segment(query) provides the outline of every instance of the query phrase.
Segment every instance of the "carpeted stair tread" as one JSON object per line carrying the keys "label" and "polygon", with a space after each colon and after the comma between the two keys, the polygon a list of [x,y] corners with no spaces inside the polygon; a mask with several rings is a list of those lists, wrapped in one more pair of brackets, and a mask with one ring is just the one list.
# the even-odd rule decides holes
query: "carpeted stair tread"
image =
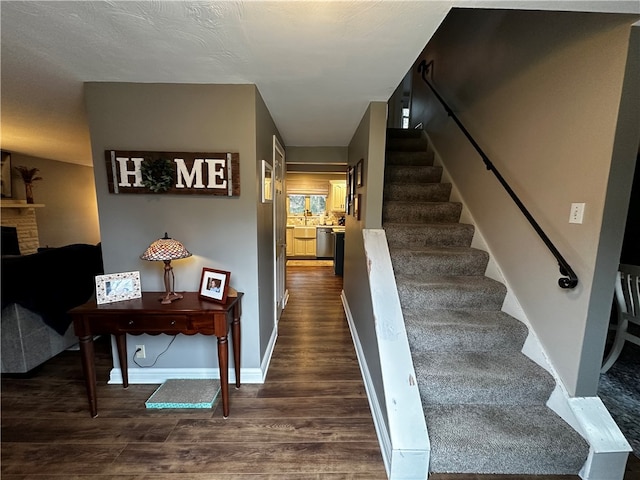
{"label": "carpeted stair tread", "polygon": [[413,355],[416,374],[422,401],[429,404],[483,404],[506,405],[544,405],[554,388],[554,382],[552,376],[523,354],[516,352],[484,352],[454,351],[452,352],[421,352]]}
{"label": "carpeted stair tread", "polygon": [[431,151],[387,151],[385,157],[385,165],[400,165],[423,166],[432,166],[434,159],[434,152],[430,150]]}
{"label": "carpeted stair tread", "polygon": [[418,275],[422,274],[437,275],[484,275],[489,257],[485,251],[467,247],[412,247],[399,249],[393,248],[390,253],[395,273],[403,275]]}
{"label": "carpeted stair tread", "polygon": [[506,289],[503,284],[484,276],[460,276],[396,275],[396,279],[402,310],[431,309],[461,309],[500,310],[506,293]]}
{"label": "carpeted stair tread", "polygon": [[384,199],[391,201],[408,201],[431,202],[447,202],[450,196],[452,185],[445,183],[418,183],[414,184],[400,183],[387,183],[384,188]]}
{"label": "carpeted stair tread", "polygon": [[413,183],[417,182],[436,183],[441,180],[443,169],[439,166],[418,166],[396,165],[386,165],[384,176],[386,182],[402,182]]}
{"label": "carpeted stair tread", "polygon": [[459,246],[470,247],[474,232],[474,227],[468,224],[454,223],[437,224],[419,223],[401,223],[385,222],[383,226],[390,247],[415,246]]}
{"label": "carpeted stair tread", "polygon": [[440,352],[453,351],[492,351],[499,349],[504,352],[520,352],[528,334],[528,329],[524,324],[506,313],[499,311],[460,310],[427,310],[418,312],[405,312],[404,317],[409,344],[413,354],[428,351]]}
{"label": "carpeted stair tread", "polygon": [[462,209],[462,205],[457,202],[417,202],[395,201],[388,201],[383,203],[383,222],[392,222],[399,223],[403,222],[414,223],[422,222],[427,223],[449,223],[458,222]]}
{"label": "carpeted stair tread", "polygon": [[552,411],[544,406],[497,406],[475,405],[423,405],[431,442],[430,472],[451,473],[554,475],[577,475],[588,454],[588,444]]}

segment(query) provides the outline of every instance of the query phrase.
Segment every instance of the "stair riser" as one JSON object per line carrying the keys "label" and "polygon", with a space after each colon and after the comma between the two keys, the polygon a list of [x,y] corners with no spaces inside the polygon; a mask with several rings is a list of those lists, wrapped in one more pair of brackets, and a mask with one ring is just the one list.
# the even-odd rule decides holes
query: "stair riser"
{"label": "stair riser", "polygon": [[386,151],[427,151],[428,147],[428,142],[426,138],[388,138],[386,144]]}
{"label": "stair riser", "polygon": [[384,193],[384,199],[391,201],[408,201],[431,202],[445,202],[449,200],[451,189],[451,184],[430,183],[428,184],[389,184],[385,186]]}
{"label": "stair riser", "polygon": [[410,223],[453,223],[459,220],[462,208],[461,204],[451,203],[418,203],[414,204],[410,202],[402,203],[386,202],[383,206],[383,222]]}
{"label": "stair riser", "polygon": [[398,138],[426,138],[424,131],[420,129],[415,129],[393,128],[387,128],[387,143],[389,139]]}
{"label": "stair riser", "polygon": [[414,275],[424,274],[431,275],[484,275],[488,261],[488,255],[484,252],[476,250],[470,250],[464,253],[428,253],[409,251],[401,251],[391,250],[391,258],[395,274]]}
{"label": "stair riser", "polygon": [[398,283],[398,288],[401,305],[403,309],[417,310],[436,309],[467,309],[490,310],[500,310],[504,299],[504,291],[487,291],[474,285],[447,285],[421,286],[413,284],[406,284]]}
{"label": "stair riser", "polygon": [[447,225],[427,225],[423,226],[411,225],[404,226],[396,224],[391,228],[384,227],[388,243],[391,248],[414,247],[443,246],[466,247],[470,246],[474,232],[474,228],[470,225],[456,224]]}
{"label": "stair riser", "polygon": [[433,166],[423,166],[417,167],[405,166],[387,165],[385,168],[385,183],[436,183],[440,182],[442,175],[442,168]]}
{"label": "stair riser", "polygon": [[424,166],[433,166],[434,156],[433,151],[410,152],[410,151],[405,152],[401,151],[391,151],[386,153],[385,160],[386,165]]}

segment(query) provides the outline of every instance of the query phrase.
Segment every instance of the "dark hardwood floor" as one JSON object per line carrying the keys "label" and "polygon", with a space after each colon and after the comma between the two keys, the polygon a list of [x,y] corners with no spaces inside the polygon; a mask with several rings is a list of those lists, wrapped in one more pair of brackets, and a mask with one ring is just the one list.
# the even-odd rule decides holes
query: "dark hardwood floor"
{"label": "dark hardwood floor", "polygon": [[[333,275],[332,267],[288,267],[289,303],[279,323],[279,336],[265,384],[244,386],[230,391],[231,416],[223,420],[219,403],[212,409],[146,409],[144,403],[158,385],[131,385],[128,389],[106,384],[111,364],[110,349],[107,337],[96,341],[99,416],[93,420],[89,415],[78,351],[65,351],[26,376],[2,376],[1,395],[1,456],[0,475],[3,480],[108,480],[217,480],[312,480],[374,480],[387,478],[352,341],[340,300],[342,278]],[[575,479],[579,477],[545,477],[454,475],[431,475],[432,480]],[[636,461],[630,463],[625,480],[640,479],[640,464]]]}

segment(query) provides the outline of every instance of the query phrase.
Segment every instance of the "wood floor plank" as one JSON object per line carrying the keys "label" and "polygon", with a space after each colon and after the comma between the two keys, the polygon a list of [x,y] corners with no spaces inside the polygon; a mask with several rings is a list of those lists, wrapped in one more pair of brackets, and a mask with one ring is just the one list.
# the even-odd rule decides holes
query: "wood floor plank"
{"label": "wood floor plank", "polygon": [[377,442],[367,443],[363,442],[291,443],[240,443],[224,442],[201,444],[148,444],[138,443],[128,445],[112,467],[112,473],[127,474],[146,472],[179,473],[185,474],[211,472],[222,473],[289,473],[315,474],[334,473],[369,473],[371,480],[386,478]]}

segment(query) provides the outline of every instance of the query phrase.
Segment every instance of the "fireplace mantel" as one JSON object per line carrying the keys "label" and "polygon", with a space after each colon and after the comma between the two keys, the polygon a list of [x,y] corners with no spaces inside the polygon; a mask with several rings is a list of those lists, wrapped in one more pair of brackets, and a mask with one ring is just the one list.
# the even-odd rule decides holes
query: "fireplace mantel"
{"label": "fireplace mantel", "polygon": [[45,207],[45,204],[27,204],[26,202],[1,200],[0,203],[0,208],[4,209],[6,208],[19,209],[40,208]]}

